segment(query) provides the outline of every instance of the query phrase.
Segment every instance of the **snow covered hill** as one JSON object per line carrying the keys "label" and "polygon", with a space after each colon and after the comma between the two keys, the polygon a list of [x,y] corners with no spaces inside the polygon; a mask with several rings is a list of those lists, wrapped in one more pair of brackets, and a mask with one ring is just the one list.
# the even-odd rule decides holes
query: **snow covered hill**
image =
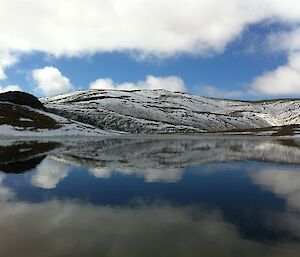
{"label": "snow covered hill", "polygon": [[255,102],[228,100],[208,98],[185,93],[173,92],[162,90],[144,90],[128,91],[106,90],[85,90],[57,96],[40,99],[49,111],[71,119],[92,125],[104,130],[111,129],[135,134],[184,133],[215,132],[237,130],[244,130],[260,128],[286,126],[300,124],[300,99],[290,99],[259,101]]}

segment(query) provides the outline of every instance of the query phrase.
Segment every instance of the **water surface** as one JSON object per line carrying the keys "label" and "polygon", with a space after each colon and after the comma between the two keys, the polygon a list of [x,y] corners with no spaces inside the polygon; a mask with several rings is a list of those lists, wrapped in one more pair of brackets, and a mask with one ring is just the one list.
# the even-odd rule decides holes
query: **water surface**
{"label": "water surface", "polygon": [[0,256],[145,256],[273,256],[300,256],[300,140],[242,139],[169,139],[163,138],[107,138],[94,140],[24,141],[4,140],[0,142]]}

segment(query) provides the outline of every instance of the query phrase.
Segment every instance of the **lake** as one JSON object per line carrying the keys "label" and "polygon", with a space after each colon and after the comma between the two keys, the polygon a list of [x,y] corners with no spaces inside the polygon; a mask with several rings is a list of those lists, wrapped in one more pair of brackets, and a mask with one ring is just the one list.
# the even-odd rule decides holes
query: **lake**
{"label": "lake", "polygon": [[46,256],[129,256],[152,256],[201,256],[210,257],[241,256],[258,257],[300,256],[300,140],[259,138],[176,138],[160,137],[142,137],[85,139],[27,140],[0,140],[0,256],[10,257],[19,256],[41,257]]}

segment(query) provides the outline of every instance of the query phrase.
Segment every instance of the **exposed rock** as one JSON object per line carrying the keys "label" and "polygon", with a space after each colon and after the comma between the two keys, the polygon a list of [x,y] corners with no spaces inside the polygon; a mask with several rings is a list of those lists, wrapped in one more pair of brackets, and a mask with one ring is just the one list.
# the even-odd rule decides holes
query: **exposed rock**
{"label": "exposed rock", "polygon": [[0,96],[0,101],[12,103],[16,104],[23,105],[38,109],[42,110],[46,110],[46,109],[43,104],[39,101],[39,99],[32,95],[24,92],[16,91],[8,91],[10,92],[1,93]]}
{"label": "exposed rock", "polygon": [[18,142],[12,145],[8,146],[0,146],[0,171],[7,173],[22,173],[33,169],[45,158],[47,153],[59,146],[59,144],[54,142],[38,142],[32,141],[30,142],[24,142],[20,143]]}

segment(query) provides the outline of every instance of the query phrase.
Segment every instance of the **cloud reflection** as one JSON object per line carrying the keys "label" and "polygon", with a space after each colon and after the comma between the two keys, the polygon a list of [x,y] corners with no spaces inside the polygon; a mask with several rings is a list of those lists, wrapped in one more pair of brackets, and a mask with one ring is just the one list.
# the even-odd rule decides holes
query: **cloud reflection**
{"label": "cloud reflection", "polygon": [[[299,242],[300,234],[300,171],[296,167],[292,167],[288,169],[271,168],[267,169],[263,169],[256,171],[252,171],[249,173],[254,183],[260,186],[264,189],[273,193],[277,195],[277,197],[284,199],[286,203],[286,207],[283,212],[275,213],[270,214],[265,217],[266,222],[265,225],[273,230],[275,229],[280,229],[288,233],[290,238]],[[285,256],[291,256],[286,254]]]}
{"label": "cloud reflection", "polygon": [[277,247],[248,240],[241,238],[234,226],[224,221],[219,211],[197,206],[174,207],[165,203],[155,204],[149,206],[141,205],[134,208],[124,207],[96,206],[87,204],[54,201],[37,204],[21,203],[1,203],[0,210],[0,247],[2,256],[29,256],[33,257],[48,256],[107,256],[111,257],[120,256],[162,256],[166,257],[187,256],[217,256],[228,257],[235,256],[237,252],[239,256],[265,256],[297,256],[300,250],[299,246],[289,249],[285,246]]}
{"label": "cloud reflection", "polygon": [[133,169],[129,170],[130,169],[118,169],[114,170],[109,168],[95,167],[97,168],[91,168],[89,169],[90,173],[94,175],[96,178],[109,179],[113,174],[126,175],[135,175],[144,179],[145,181],[150,183],[154,182],[175,183],[181,180],[182,176],[184,172],[184,169],[177,168],[161,169],[156,168],[150,169],[137,170]]}
{"label": "cloud reflection", "polygon": [[49,158],[45,158],[42,163],[37,166],[35,174],[32,176],[31,181],[32,185],[38,187],[45,189],[51,189],[55,188],[58,183],[66,177],[67,177],[69,172],[70,172],[71,167],[65,163],[59,162]]}
{"label": "cloud reflection", "polygon": [[0,202],[9,200],[13,199],[15,195],[11,188],[7,187],[3,185],[3,180],[5,179],[6,175],[4,173],[0,173]]}
{"label": "cloud reflection", "polygon": [[272,168],[268,169],[264,169],[257,171],[251,172],[250,175],[253,180],[255,184],[259,185],[267,190],[272,192],[281,197],[286,199],[289,207],[297,209],[300,211],[300,173],[299,169],[294,168],[288,169],[281,169]]}

